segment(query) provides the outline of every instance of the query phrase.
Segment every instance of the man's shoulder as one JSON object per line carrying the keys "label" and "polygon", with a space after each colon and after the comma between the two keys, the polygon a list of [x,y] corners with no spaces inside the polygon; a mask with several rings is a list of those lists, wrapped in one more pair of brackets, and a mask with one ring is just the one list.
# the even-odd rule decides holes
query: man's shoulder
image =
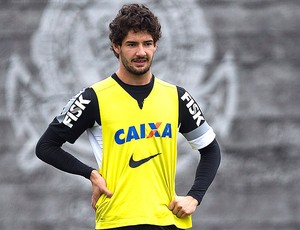
{"label": "man's shoulder", "polygon": [[168,88],[172,88],[176,89],[177,86],[174,84],[158,78],[155,78],[155,83],[156,85],[160,85],[160,86]]}
{"label": "man's shoulder", "polygon": [[96,92],[109,88],[116,84],[115,80],[111,77],[108,77],[104,79],[95,83],[90,87]]}
{"label": "man's shoulder", "polygon": [[155,81],[162,86],[167,87],[175,88],[177,90],[178,94],[180,97],[186,93],[187,92],[185,88],[181,86],[174,84],[158,78],[155,78]]}

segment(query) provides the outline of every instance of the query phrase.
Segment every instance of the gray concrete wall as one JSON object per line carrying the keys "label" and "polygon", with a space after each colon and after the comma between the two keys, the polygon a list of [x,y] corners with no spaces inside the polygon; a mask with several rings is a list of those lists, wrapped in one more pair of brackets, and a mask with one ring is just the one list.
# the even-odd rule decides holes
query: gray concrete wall
{"label": "gray concrete wall", "polygon": [[[198,101],[208,121],[216,131],[222,150],[222,162],[218,175],[194,216],[194,230],[223,230],[227,229],[264,230],[278,229],[293,230],[300,229],[300,155],[300,105],[300,49],[299,43],[300,5],[298,1],[219,0],[213,1],[182,0],[162,1],[142,0],[158,15],[163,27],[163,35],[153,68],[154,74],[161,78],[183,86],[191,92]],[[0,123],[0,229],[94,229],[94,214],[90,206],[90,182],[85,179],[61,172],[37,160],[34,154],[35,144],[47,125],[62,108],[68,99],[84,87],[113,73],[117,66],[117,61],[109,49],[107,26],[122,4],[129,1],[75,1],[1,0],[0,5]],[[180,136],[178,166],[177,191],[180,195],[187,191],[192,182],[198,154],[191,149]],[[75,146],[67,145],[67,149],[88,164],[96,165],[89,145],[84,134]]]}

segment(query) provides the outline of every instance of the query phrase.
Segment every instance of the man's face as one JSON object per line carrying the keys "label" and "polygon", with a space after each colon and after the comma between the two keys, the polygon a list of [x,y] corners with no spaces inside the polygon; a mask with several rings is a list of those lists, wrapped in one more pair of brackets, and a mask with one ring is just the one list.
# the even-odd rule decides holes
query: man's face
{"label": "man's face", "polygon": [[119,55],[120,64],[130,73],[136,75],[143,75],[149,71],[152,63],[153,57],[157,47],[154,43],[153,39],[151,35],[145,32],[139,32],[129,31],[127,35],[124,39],[121,46],[114,45],[114,49]]}

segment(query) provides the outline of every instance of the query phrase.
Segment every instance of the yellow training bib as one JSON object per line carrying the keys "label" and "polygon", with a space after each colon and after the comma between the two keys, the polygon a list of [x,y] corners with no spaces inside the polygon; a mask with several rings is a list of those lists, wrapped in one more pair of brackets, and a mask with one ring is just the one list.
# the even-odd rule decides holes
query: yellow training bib
{"label": "yellow training bib", "polygon": [[96,229],[112,228],[129,225],[148,224],[165,226],[174,224],[181,229],[190,228],[192,224],[191,217],[179,219],[168,209],[168,205],[175,198],[175,182],[177,150],[178,116],[179,106],[177,90],[175,86],[155,78],[153,89],[149,95],[144,101],[143,108],[139,108],[137,101],[122,88],[113,78],[110,77],[92,86],[97,95],[100,111],[103,143],[102,164],[99,171],[106,181],[108,189],[113,192],[112,198],[101,196],[96,205]]}

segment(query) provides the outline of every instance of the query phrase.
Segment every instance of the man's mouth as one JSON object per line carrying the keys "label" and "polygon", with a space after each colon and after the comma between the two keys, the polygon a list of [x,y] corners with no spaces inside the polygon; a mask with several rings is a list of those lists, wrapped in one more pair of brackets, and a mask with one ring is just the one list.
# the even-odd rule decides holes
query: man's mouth
{"label": "man's mouth", "polygon": [[145,58],[141,59],[133,59],[133,62],[138,63],[146,63],[147,61],[147,59],[143,59]]}
{"label": "man's mouth", "polygon": [[146,63],[147,65],[147,59],[143,59],[145,58],[141,59],[134,59],[133,62],[135,66],[136,67],[138,68],[143,67],[141,68],[145,67]]}

